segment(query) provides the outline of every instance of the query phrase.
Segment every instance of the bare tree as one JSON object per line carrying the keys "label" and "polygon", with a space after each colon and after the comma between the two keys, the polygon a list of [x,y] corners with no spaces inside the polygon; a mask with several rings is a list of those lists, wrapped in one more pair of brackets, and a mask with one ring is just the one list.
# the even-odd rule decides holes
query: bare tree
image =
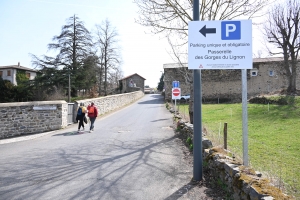
{"label": "bare tree", "polygon": [[300,4],[298,0],[289,0],[284,3],[280,4],[276,4],[269,13],[267,22],[264,25],[264,32],[269,42],[273,44],[282,50],[280,52],[276,52],[273,50],[269,49],[270,55],[283,54],[284,59],[283,66],[285,70],[288,81],[288,85],[287,92],[291,94],[296,93],[296,84],[298,56],[300,48]]}
{"label": "bare tree", "polygon": [[[187,57],[188,27],[188,22],[193,20],[192,13],[193,15],[193,0],[133,0],[139,6],[139,17],[136,22],[151,29],[152,33],[157,34],[162,34],[168,38],[170,45],[172,49],[172,53],[178,63],[187,63]],[[241,18],[247,19],[261,16],[259,12],[265,6],[272,2],[268,0],[200,0],[200,20],[227,20]],[[193,95],[192,79],[191,74],[185,70],[182,73],[187,75],[186,79],[191,85],[191,95]],[[192,123],[193,113],[193,98],[191,97],[189,109],[190,115],[190,120]],[[182,65],[183,69],[184,69],[184,65]]]}
{"label": "bare tree", "polygon": [[119,87],[119,80],[123,77],[123,73],[119,66],[112,68],[115,70],[111,70],[108,75],[108,91],[112,94],[118,93],[120,85]]}
{"label": "bare tree", "polygon": [[[100,74],[100,85],[102,81],[102,74],[104,77],[104,94],[106,97],[108,90],[108,81],[109,71],[115,69],[119,66],[121,62],[121,58],[118,46],[117,45],[118,39],[117,41],[118,34],[115,28],[111,26],[110,22],[106,19],[107,20],[103,21],[101,25],[96,25],[96,42],[98,49],[99,54],[100,69],[101,67]],[[98,88],[101,88],[101,84],[100,87]]]}
{"label": "bare tree", "polygon": [[[193,15],[193,0],[133,0],[139,6],[139,17],[136,22],[147,27],[151,27],[152,33],[162,33],[167,37],[175,33],[177,37],[173,39],[175,40],[179,39],[184,42],[181,45],[187,44],[188,28],[188,22],[193,20],[192,13]],[[202,0],[200,3],[200,20],[227,20],[239,18],[248,18],[259,17],[258,11],[259,11],[271,1],[265,0]]]}

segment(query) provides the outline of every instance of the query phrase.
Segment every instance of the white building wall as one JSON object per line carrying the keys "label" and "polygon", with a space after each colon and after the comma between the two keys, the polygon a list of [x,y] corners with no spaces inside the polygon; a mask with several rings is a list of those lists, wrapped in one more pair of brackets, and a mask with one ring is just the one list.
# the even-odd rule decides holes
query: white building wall
{"label": "white building wall", "polygon": [[[3,80],[9,80],[12,84],[13,82],[13,70],[12,69],[7,70],[9,69],[3,69],[5,70],[0,70],[3,71],[2,76]],[[8,71],[10,70],[11,73],[9,77],[8,75]]]}
{"label": "white building wall", "polygon": [[[0,71],[2,71],[2,78],[3,80],[7,80],[11,82],[12,84],[17,85],[16,74],[17,76],[17,69],[12,68],[12,69],[1,69]],[[33,80],[36,76],[36,72],[26,71],[26,73],[30,73],[30,77],[29,80]],[[7,76],[9,70],[11,71],[11,76]]]}

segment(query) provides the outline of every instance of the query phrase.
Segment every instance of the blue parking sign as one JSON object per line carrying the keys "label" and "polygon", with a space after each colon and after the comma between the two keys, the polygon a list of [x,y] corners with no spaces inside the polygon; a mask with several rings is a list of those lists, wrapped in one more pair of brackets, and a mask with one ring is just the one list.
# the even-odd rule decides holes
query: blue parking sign
{"label": "blue parking sign", "polygon": [[172,84],[172,88],[179,88],[179,81],[173,81]]}
{"label": "blue parking sign", "polygon": [[221,39],[224,40],[240,40],[241,38],[241,22],[239,21],[222,21],[221,24]]}

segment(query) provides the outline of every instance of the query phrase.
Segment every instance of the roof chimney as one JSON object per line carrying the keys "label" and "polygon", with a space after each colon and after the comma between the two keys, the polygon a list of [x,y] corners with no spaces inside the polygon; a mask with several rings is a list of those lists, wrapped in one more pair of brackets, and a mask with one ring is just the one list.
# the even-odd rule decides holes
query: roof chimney
{"label": "roof chimney", "polygon": [[18,62],[18,67],[20,67],[20,62]]}

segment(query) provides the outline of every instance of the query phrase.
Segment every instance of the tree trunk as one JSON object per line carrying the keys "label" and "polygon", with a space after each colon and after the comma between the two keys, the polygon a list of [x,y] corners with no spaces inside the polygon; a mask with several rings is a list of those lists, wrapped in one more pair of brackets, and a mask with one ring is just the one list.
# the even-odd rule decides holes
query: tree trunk
{"label": "tree trunk", "polygon": [[103,75],[103,68],[101,63],[101,65],[99,75],[99,89],[98,87],[99,91],[99,96],[103,95],[102,94],[101,87],[102,89]]}
{"label": "tree trunk", "polygon": [[296,63],[292,62],[292,66],[291,68],[292,72],[290,74],[288,78],[288,86],[287,90],[288,94],[295,94],[296,92],[296,79],[297,75],[296,70]]}
{"label": "tree trunk", "polygon": [[105,75],[104,88],[104,96],[107,96],[107,68],[105,65]]}
{"label": "tree trunk", "polygon": [[[76,35],[76,19],[74,14],[73,29],[73,36],[72,53],[72,67],[73,67],[72,71],[74,72],[75,76],[77,76],[76,74],[77,70],[77,66],[76,53],[76,40],[77,42]],[[76,84],[75,86],[74,84],[75,88],[72,88],[72,92],[74,96],[79,96],[77,95],[77,91]],[[78,78],[74,77],[74,81],[75,80]]]}
{"label": "tree trunk", "polygon": [[104,61],[105,61],[104,66],[104,74],[105,72],[104,77],[105,80],[104,81],[104,96],[107,96],[107,78],[108,62],[108,51],[107,47],[108,49],[107,39],[106,42],[105,49],[104,56],[105,54]]}

